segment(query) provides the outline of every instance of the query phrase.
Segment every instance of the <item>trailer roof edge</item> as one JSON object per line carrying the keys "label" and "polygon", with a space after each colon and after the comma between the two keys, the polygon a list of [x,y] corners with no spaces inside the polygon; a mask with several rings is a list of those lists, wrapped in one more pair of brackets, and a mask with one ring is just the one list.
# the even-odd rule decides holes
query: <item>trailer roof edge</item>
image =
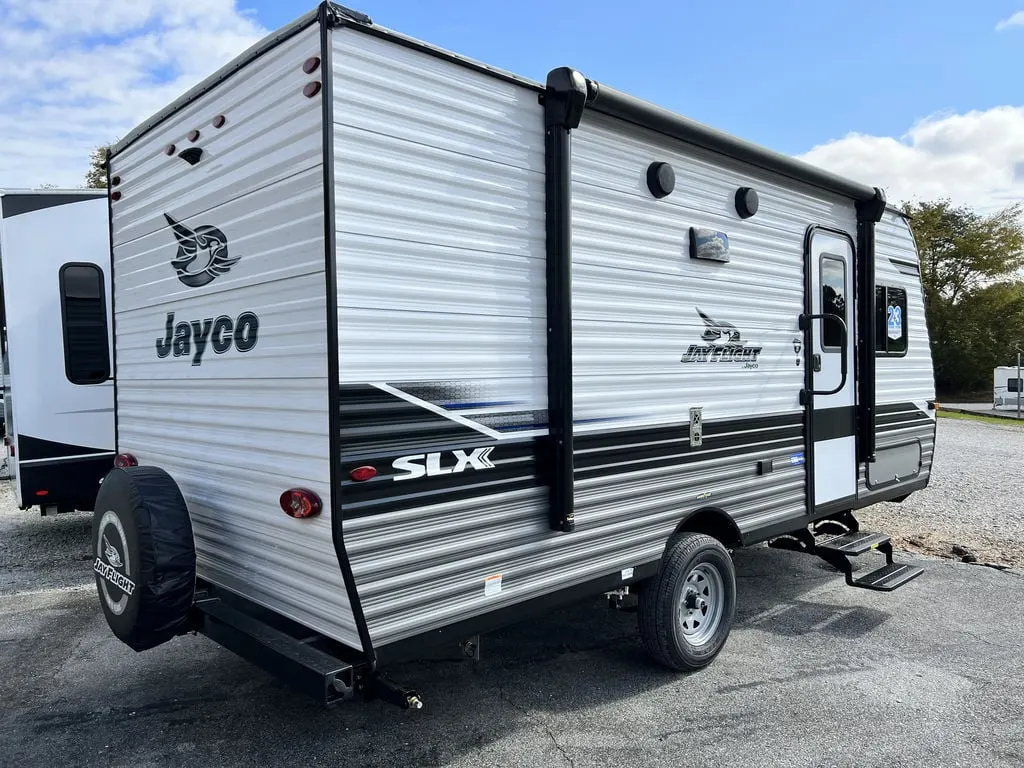
{"label": "trailer roof edge", "polygon": [[853,181],[788,155],[783,154],[724,132],[610,87],[588,80],[588,107],[597,111],[678,139],[691,144],[812,186],[865,202],[876,198],[882,192],[873,187]]}

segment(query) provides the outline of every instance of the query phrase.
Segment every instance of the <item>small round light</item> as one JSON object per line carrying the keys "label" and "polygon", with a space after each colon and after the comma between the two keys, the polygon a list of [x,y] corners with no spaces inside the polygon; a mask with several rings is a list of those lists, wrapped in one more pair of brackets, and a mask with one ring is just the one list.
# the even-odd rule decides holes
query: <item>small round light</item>
{"label": "small round light", "polygon": [[306,97],[311,98],[315,96],[320,92],[321,84],[319,81],[313,81],[306,84],[303,89],[303,93]]}
{"label": "small round light", "polygon": [[291,517],[301,519],[311,517],[320,513],[322,509],[322,503],[318,495],[308,489],[293,488],[282,493],[279,500],[282,510]]}
{"label": "small round light", "polygon": [[302,68],[304,73],[311,74],[319,68],[321,61],[319,57],[315,56],[311,56],[304,61]]}
{"label": "small round light", "polygon": [[199,139],[200,135],[200,131],[196,129],[192,129],[189,133],[187,137],[189,141],[193,143]]}
{"label": "small round light", "polygon": [[111,179],[111,185],[113,186],[117,186],[121,183],[121,179],[120,176],[113,176]]}
{"label": "small round light", "polygon": [[174,144],[170,144],[165,148],[164,153],[169,156],[174,155],[176,148]]}
{"label": "small round light", "polygon": [[673,192],[675,187],[676,179],[675,173],[673,168],[668,162],[655,162],[650,164],[647,170],[647,182],[648,188],[653,197],[660,199],[667,196]]}
{"label": "small round light", "polygon": [[226,117],[222,114],[215,117],[212,122],[213,127],[217,129],[223,127],[226,122]]}
{"label": "small round light", "polygon": [[123,469],[138,466],[138,462],[134,455],[127,453],[121,453],[116,456],[114,460],[114,465],[116,468]]}
{"label": "small round light", "polygon": [[372,466],[366,465],[354,469],[350,472],[350,476],[353,481],[359,482],[363,482],[371,479],[377,475],[377,470]]}
{"label": "small round light", "polygon": [[111,198],[113,201],[117,201],[121,199],[122,195],[121,191],[116,190],[111,193]]}
{"label": "small round light", "polygon": [[753,188],[745,187],[740,187],[735,194],[735,205],[738,215],[744,219],[749,218],[755,215],[759,208],[759,197],[757,192]]}

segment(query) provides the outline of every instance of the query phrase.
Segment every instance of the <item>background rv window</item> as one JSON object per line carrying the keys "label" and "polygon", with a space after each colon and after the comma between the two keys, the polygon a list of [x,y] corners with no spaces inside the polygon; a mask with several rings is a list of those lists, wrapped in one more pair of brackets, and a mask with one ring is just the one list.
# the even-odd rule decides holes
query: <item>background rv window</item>
{"label": "background rv window", "polygon": [[[846,293],[846,262],[838,257],[823,256],[821,260],[821,313],[838,315],[848,325],[846,310],[847,306]],[[821,325],[822,350],[838,351],[842,345],[842,329],[838,323],[825,318]]]}
{"label": "background rv window", "polygon": [[1024,384],[1024,380],[1016,378],[1012,378],[1007,381],[1007,385],[1008,392],[1015,393],[1019,391],[1024,392],[1024,388],[1020,385]]}
{"label": "background rv window", "polygon": [[105,303],[103,273],[98,266],[91,264],[65,264],[60,271],[60,285],[66,376],[73,384],[94,384],[106,381],[110,376],[108,333]]}
{"label": "background rv window", "polygon": [[905,289],[886,286],[876,286],[876,355],[887,356],[904,356],[907,351],[907,297]]}

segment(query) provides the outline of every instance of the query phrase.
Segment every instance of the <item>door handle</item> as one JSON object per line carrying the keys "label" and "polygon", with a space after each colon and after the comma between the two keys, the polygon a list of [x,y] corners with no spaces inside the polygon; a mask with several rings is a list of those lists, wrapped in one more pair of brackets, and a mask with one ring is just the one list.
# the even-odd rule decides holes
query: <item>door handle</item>
{"label": "door handle", "polygon": [[812,356],[812,370],[815,372],[820,372],[822,367],[822,359],[820,353],[814,353]]}
{"label": "door handle", "polygon": [[[848,330],[845,321],[837,315],[830,313],[821,313],[817,314],[800,314],[798,321],[799,330],[806,331],[811,328],[811,323],[816,320],[824,322],[833,322],[838,324],[841,332],[840,363],[841,380],[838,386],[830,390],[801,389],[800,398],[801,404],[807,404],[810,396],[815,395],[825,396],[835,394],[841,391],[846,385],[848,377]],[[821,363],[820,355],[815,354],[812,358],[812,366],[815,371],[820,371]]]}

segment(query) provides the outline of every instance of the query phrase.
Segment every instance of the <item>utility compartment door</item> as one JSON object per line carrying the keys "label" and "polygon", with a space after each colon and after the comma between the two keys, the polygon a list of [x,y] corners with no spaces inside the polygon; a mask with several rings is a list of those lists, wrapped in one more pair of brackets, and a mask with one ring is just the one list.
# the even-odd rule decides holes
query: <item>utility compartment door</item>
{"label": "utility compartment door", "polygon": [[853,500],[856,493],[857,472],[855,438],[856,411],[855,388],[854,289],[854,247],[850,237],[842,233],[816,228],[811,231],[806,252],[810,313],[807,319],[811,335],[807,362],[812,391],[806,399],[810,412],[809,425],[812,444],[813,470],[810,480],[813,484],[813,500],[816,511],[824,505],[841,507],[840,500]]}

